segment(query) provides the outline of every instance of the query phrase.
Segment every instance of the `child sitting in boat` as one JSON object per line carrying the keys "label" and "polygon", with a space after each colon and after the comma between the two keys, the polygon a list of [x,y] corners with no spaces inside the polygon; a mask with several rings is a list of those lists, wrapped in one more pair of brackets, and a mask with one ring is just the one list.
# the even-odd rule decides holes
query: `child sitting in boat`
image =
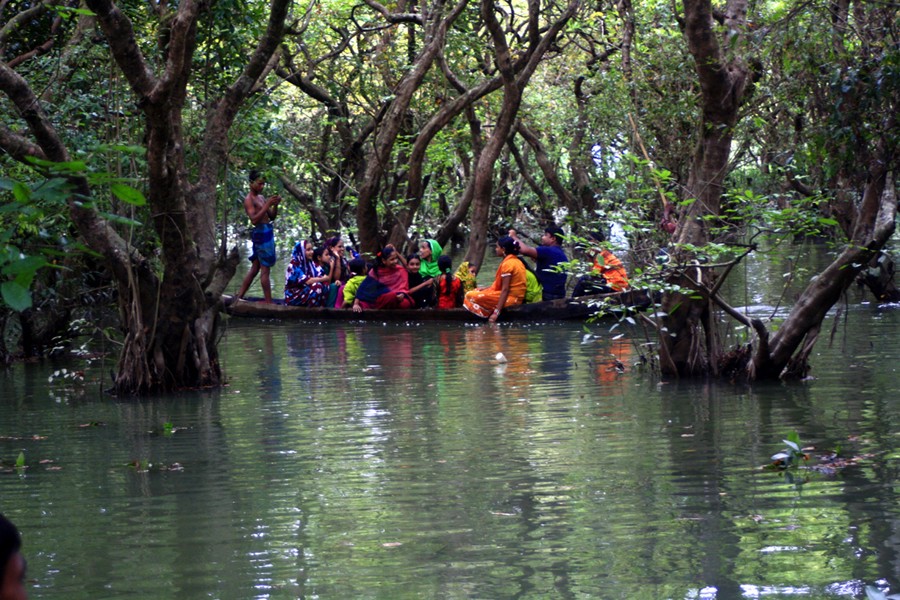
{"label": "child sitting in boat", "polygon": [[329,247],[325,246],[320,246],[313,249],[313,259],[329,280],[325,283],[325,291],[326,297],[323,305],[330,308],[335,307],[339,290],[342,271],[340,257],[333,253]]}
{"label": "child sitting in boat", "polygon": [[433,278],[424,276],[420,271],[421,263],[421,259],[417,253],[412,253],[407,258],[407,267],[409,280],[410,292],[415,302],[417,308],[432,308],[435,304],[435,299],[434,286],[429,284],[433,283]]}
{"label": "child sitting in boat", "polygon": [[460,265],[456,273],[456,277],[459,278],[463,285],[464,293],[476,289],[477,285],[477,276],[479,268],[479,265],[467,261],[463,261]]}
{"label": "child sitting in boat", "polygon": [[357,257],[348,262],[348,270],[351,275],[343,287],[339,299],[340,305],[336,304],[336,308],[348,307],[352,307],[355,299],[357,291],[360,285],[365,278],[366,268],[366,263],[364,259]]}
{"label": "child sitting in boat", "polygon": [[443,255],[438,258],[438,267],[441,273],[437,280],[437,309],[449,309],[461,307],[464,293],[463,285],[460,279],[452,274],[452,262],[449,256]]}

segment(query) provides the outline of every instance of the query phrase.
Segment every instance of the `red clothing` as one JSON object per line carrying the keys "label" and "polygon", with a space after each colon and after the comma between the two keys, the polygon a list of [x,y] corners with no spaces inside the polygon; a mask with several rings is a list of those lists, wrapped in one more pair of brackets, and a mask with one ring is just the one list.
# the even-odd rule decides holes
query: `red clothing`
{"label": "red clothing", "polygon": [[368,278],[375,280],[387,288],[385,292],[379,295],[375,301],[365,301],[361,298],[358,298],[360,305],[365,309],[386,309],[415,308],[415,302],[409,294],[408,273],[405,268],[398,265],[394,267],[384,267],[370,270]]}
{"label": "red clothing", "polygon": [[437,309],[446,309],[457,308],[461,306],[462,297],[461,288],[462,284],[459,278],[455,277],[448,281],[444,275],[439,278],[437,288],[438,296]]}

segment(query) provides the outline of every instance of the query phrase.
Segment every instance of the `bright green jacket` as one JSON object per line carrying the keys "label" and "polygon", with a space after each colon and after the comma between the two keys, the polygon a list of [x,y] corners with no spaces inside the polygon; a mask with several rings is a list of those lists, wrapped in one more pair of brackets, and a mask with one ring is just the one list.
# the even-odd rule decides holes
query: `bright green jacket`
{"label": "bright green jacket", "polygon": [[343,290],[344,306],[346,307],[353,304],[358,289],[365,277],[364,275],[357,275],[350,278],[345,284]]}
{"label": "bright green jacket", "polygon": [[530,270],[526,268],[526,290],[524,302],[527,303],[541,302],[543,291],[542,285],[538,281],[534,273]]}

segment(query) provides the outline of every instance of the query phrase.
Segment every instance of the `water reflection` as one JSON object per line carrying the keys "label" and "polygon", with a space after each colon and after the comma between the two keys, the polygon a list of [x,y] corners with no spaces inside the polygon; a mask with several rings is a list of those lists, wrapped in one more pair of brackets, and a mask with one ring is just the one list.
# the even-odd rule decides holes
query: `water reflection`
{"label": "water reflection", "polygon": [[[822,597],[830,594],[863,597],[867,582],[898,591],[897,505],[898,386],[894,368],[900,347],[885,331],[900,331],[899,314],[886,313],[858,324],[844,346],[823,347],[813,366],[818,379],[800,384],[734,386],[703,382],[661,382],[639,370],[642,348],[635,333],[557,324],[529,327],[402,324],[231,323],[221,350],[230,385],[219,391],[140,401],[114,401],[99,392],[100,374],[89,370],[81,388],[47,378],[52,366],[16,365],[3,376],[0,418],[0,508],[24,529],[35,598],[254,598],[647,598]],[[803,470],[793,479],[761,468],[792,430],[811,446],[869,458],[829,476]],[[11,467],[19,451],[26,452],[28,468],[21,474]]]}

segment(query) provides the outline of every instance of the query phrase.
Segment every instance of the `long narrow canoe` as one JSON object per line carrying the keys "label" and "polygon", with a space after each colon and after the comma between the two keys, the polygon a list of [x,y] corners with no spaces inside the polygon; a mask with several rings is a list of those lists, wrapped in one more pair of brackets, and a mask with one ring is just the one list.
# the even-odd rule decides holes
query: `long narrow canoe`
{"label": "long narrow canoe", "polygon": [[[233,316],[262,319],[306,320],[315,321],[330,320],[396,322],[437,321],[480,323],[487,321],[463,309],[411,309],[369,310],[358,313],[348,309],[288,306],[279,300],[269,305],[258,298],[236,299],[232,296],[224,295],[222,299],[225,312]],[[576,299],[562,299],[510,307],[502,311],[499,321],[536,322],[562,320],[585,320],[597,311],[597,303],[602,300],[608,300],[615,304],[632,306],[647,304],[647,296],[640,292],[625,292],[623,293],[586,296]]]}

